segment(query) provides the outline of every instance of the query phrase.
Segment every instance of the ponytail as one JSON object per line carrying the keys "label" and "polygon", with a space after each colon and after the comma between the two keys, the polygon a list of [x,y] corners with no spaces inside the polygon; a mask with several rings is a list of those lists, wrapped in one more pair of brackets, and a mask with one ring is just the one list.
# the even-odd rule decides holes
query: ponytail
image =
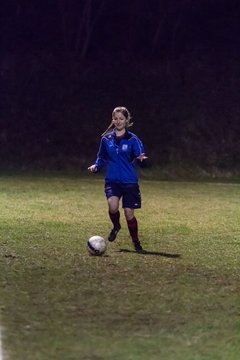
{"label": "ponytail", "polygon": [[113,125],[114,127],[112,120],[111,122],[107,128],[101,135],[102,137],[111,130],[112,127],[113,129]]}

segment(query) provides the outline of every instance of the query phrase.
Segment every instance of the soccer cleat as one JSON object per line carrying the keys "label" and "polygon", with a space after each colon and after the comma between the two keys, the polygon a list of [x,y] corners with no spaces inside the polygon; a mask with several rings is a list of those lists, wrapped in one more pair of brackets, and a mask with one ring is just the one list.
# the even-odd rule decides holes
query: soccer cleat
{"label": "soccer cleat", "polygon": [[134,244],[134,245],[136,252],[140,253],[144,253],[144,251],[139,241],[135,241]]}
{"label": "soccer cleat", "polygon": [[115,240],[118,233],[121,228],[121,227],[119,228],[113,228],[110,233],[108,239],[111,243],[112,242]]}

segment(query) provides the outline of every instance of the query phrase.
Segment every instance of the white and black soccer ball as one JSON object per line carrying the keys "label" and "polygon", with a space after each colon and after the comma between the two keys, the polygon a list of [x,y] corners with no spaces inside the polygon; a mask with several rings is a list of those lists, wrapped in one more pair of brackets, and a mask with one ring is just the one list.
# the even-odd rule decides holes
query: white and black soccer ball
{"label": "white and black soccer ball", "polygon": [[106,243],[103,237],[96,235],[91,237],[90,237],[88,241],[87,242],[87,249],[90,255],[100,256],[104,254],[106,250]]}

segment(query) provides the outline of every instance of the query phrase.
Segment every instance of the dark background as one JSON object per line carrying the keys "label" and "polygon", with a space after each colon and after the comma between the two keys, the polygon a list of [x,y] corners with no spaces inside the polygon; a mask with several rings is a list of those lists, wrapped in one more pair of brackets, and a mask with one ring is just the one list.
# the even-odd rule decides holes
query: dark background
{"label": "dark background", "polygon": [[111,114],[114,107],[120,105],[126,106],[132,113],[135,131],[143,141],[150,159],[149,166],[156,168],[186,169],[199,174],[226,174],[235,175],[239,173],[240,148],[240,113],[239,102],[240,98],[239,31],[240,2],[231,0],[120,0],[27,0],[9,0],[1,5],[1,61],[0,65],[1,93],[0,144],[0,168],[41,169],[58,169],[73,168],[84,169],[94,161],[98,147],[100,136],[111,120]]}

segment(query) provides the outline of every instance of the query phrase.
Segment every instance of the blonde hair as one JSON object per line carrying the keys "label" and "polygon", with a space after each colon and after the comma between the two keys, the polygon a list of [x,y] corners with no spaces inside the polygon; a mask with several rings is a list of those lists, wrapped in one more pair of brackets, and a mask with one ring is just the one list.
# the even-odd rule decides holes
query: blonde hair
{"label": "blonde hair", "polygon": [[115,107],[112,113],[112,120],[108,127],[107,128],[103,133],[101,136],[103,136],[111,130],[114,126],[113,122],[113,118],[115,114],[115,113],[119,112],[123,114],[127,121],[126,122],[126,128],[133,126],[133,122],[131,122],[131,118],[132,118],[130,113],[127,108],[122,106]]}

